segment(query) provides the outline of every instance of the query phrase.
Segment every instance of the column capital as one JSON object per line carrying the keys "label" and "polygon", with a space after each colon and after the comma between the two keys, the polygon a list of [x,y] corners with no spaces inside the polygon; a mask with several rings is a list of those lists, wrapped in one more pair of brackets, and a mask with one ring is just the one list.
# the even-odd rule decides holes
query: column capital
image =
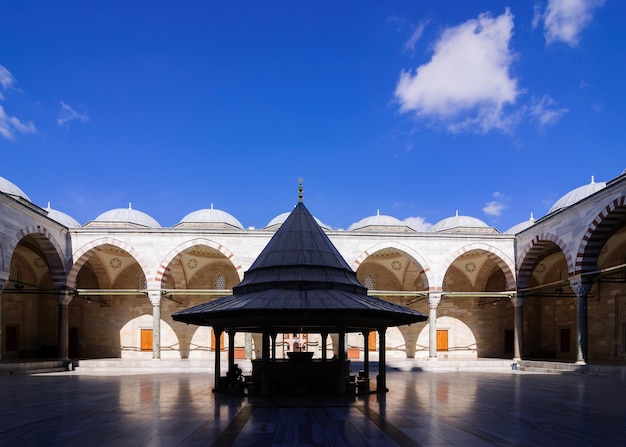
{"label": "column capital", "polygon": [[585,298],[589,292],[592,286],[590,283],[579,276],[569,279],[570,285],[573,291],[577,296],[579,298]]}
{"label": "column capital", "polygon": [[515,308],[519,308],[523,307],[524,302],[526,297],[517,295],[513,295],[509,297],[512,303]]}
{"label": "column capital", "polygon": [[67,290],[61,290],[57,298],[57,301],[59,305],[69,305],[72,300],[74,296],[72,292]]}
{"label": "column capital", "polygon": [[148,293],[148,297],[150,301],[153,306],[160,306],[160,305],[162,298],[161,291],[149,291]]}
{"label": "column capital", "polygon": [[436,309],[440,303],[442,294],[441,292],[430,292],[429,294],[428,301],[428,305],[430,309]]}

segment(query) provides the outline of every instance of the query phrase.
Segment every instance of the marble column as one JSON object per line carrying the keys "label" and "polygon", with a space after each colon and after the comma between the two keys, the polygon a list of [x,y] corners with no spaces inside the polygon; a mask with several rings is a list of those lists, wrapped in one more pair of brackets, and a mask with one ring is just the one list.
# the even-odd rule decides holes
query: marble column
{"label": "marble column", "polygon": [[437,308],[441,300],[441,293],[434,293],[430,292],[428,300],[429,310],[429,356],[428,360],[433,361],[437,360],[437,327],[436,323],[437,317]]}
{"label": "marble column", "polygon": [[587,295],[591,287],[588,283],[579,278],[574,279],[570,279],[570,284],[576,296],[577,324],[576,347],[576,365],[585,365],[588,354],[588,334],[587,327],[588,323],[587,310]]}
{"label": "marble column", "polygon": [[161,318],[161,295],[160,291],[155,291],[153,292],[149,292],[148,296],[153,307],[153,344],[152,348],[153,352],[153,359],[161,359],[161,326],[160,322]]}
{"label": "marble column", "polygon": [[5,282],[4,280],[0,280],[0,360],[2,360],[2,347],[4,342],[3,335],[3,331],[4,325],[2,317],[2,293],[6,283]]}
{"label": "marble column", "polygon": [[346,333],[344,329],[339,330],[339,351],[340,371],[340,375],[338,383],[339,389],[339,394],[344,395],[346,392],[346,379],[347,375],[346,366]]}
{"label": "marble column", "polygon": [[57,299],[58,301],[58,357],[62,360],[69,360],[69,312],[68,308],[69,304],[72,300],[73,296],[70,291],[61,291]]}
{"label": "marble column", "polygon": [[378,328],[379,340],[379,370],[377,380],[377,393],[384,393],[388,391],[386,384],[386,328]]}
{"label": "marble column", "polygon": [[235,335],[236,333],[234,329],[227,330],[228,334],[229,345],[228,348],[228,371],[233,374],[234,371],[235,357]]}
{"label": "marble column", "polygon": [[521,361],[522,348],[523,340],[523,309],[524,297],[515,295],[511,296],[511,300],[514,307],[514,338],[513,342],[514,354],[513,361],[517,362]]}
{"label": "marble column", "polygon": [[214,361],[214,386],[213,391],[220,391],[219,386],[219,381],[221,374],[221,356],[220,341],[223,330],[222,328],[214,327],[213,326],[214,344],[215,348],[214,350],[215,354]]}
{"label": "marble column", "polygon": [[364,342],[364,377],[369,378],[369,337],[370,331],[365,331],[363,332]]}

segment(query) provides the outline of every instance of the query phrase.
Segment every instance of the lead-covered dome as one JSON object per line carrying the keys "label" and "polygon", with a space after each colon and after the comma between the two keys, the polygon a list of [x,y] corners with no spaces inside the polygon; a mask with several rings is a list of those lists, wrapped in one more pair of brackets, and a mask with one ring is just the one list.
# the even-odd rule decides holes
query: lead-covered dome
{"label": "lead-covered dome", "polygon": [[176,228],[187,227],[208,227],[224,229],[232,228],[243,229],[242,224],[237,219],[227,212],[214,208],[212,203],[210,208],[198,210],[188,214],[175,226]]}
{"label": "lead-covered dome", "polygon": [[378,209],[376,215],[367,217],[357,222],[352,224],[348,227],[348,231],[359,231],[364,232],[369,231],[390,232],[415,232],[415,230],[411,228],[397,218],[387,215],[381,215]]}
{"label": "lead-covered dome", "polygon": [[20,198],[26,200],[30,202],[29,198],[21,189],[11,182],[4,178],[0,176],[0,192],[1,192],[14,197],[15,198]]}
{"label": "lead-covered dome", "polygon": [[591,176],[591,184],[584,185],[573,190],[561,197],[550,209],[548,214],[568,207],[572,205],[606,187],[606,182],[595,182],[594,176]]}
{"label": "lead-covered dome", "polygon": [[48,203],[48,207],[44,210],[47,212],[47,217],[59,223],[68,228],[78,228],[81,226],[79,222],[67,214],[57,210],[51,208],[50,203]]}
{"label": "lead-covered dome", "polygon": [[[291,213],[289,212],[285,212],[273,218],[264,228],[271,230],[277,230],[284,222],[288,218]],[[321,227],[326,230],[330,230],[332,228],[325,224],[315,217],[313,217],[316,223]]]}
{"label": "lead-covered dome", "polygon": [[129,208],[124,208],[114,209],[101,214],[97,218],[85,225],[91,227],[91,226],[124,227],[136,227],[157,228],[161,228],[161,225],[153,218],[147,214],[132,208],[131,204],[129,202]]}
{"label": "lead-covered dome", "polygon": [[459,215],[457,210],[456,215],[442,220],[438,222],[430,228],[430,232],[462,233],[468,232],[473,233],[497,233],[497,230],[489,226],[480,219],[469,216]]}
{"label": "lead-covered dome", "polygon": [[505,233],[510,234],[516,234],[534,225],[535,221],[533,214],[532,212],[529,219],[525,221],[519,223],[515,225],[505,232]]}

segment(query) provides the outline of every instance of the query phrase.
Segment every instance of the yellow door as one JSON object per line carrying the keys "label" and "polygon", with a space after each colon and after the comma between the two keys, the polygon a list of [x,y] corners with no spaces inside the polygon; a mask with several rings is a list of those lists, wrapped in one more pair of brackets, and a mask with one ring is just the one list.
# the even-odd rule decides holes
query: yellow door
{"label": "yellow door", "polygon": [[437,330],[437,351],[448,351],[448,330]]}
{"label": "yellow door", "polygon": [[141,329],[141,336],[140,345],[141,351],[152,351],[153,347],[153,330],[151,329]]}

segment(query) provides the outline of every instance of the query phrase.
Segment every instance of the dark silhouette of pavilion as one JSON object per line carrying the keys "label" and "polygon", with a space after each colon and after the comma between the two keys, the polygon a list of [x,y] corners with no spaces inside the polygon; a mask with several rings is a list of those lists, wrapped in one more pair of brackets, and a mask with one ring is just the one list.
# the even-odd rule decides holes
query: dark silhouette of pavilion
{"label": "dark silhouette of pavilion", "polygon": [[[205,326],[212,326],[217,346],[224,330],[229,335],[229,376],[234,373],[234,337],[236,332],[262,333],[262,359],[253,361],[252,381],[263,394],[278,392],[289,393],[296,382],[299,390],[314,392],[327,391],[344,395],[347,391],[348,367],[346,359],[346,333],[363,333],[365,348],[364,376],[369,380],[369,358],[368,335],[372,330],[379,333],[379,369],[376,391],[387,392],[385,369],[385,332],[388,327],[410,324],[426,320],[427,316],[417,311],[366,295],[368,290],[357,281],[356,274],[349,266],[302,202],[302,184],[300,184],[298,203],[244,276],[243,281],[234,287],[231,295],[174,313],[171,317],[176,321]],[[322,335],[322,359],[278,360],[275,354],[275,340],[278,333],[317,333]],[[338,358],[326,359],[326,342],[328,335],[333,333],[339,334]],[[219,377],[220,355],[215,353],[215,391],[222,390],[226,385],[224,379]]]}

